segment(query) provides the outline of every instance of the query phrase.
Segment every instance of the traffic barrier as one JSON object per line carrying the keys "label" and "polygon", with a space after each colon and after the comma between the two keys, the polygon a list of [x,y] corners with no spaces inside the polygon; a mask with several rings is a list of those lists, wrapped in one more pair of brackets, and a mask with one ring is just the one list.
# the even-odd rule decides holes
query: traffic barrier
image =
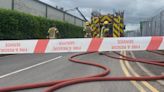
{"label": "traffic barrier", "polygon": [[71,52],[83,52],[102,51],[120,51],[124,50],[128,51],[147,50],[164,50],[164,37],[160,36],[158,37],[129,37],[111,38],[89,38],[71,39],[57,39],[33,40],[8,40],[0,41],[0,54],[17,54],[34,53],[52,53]]}

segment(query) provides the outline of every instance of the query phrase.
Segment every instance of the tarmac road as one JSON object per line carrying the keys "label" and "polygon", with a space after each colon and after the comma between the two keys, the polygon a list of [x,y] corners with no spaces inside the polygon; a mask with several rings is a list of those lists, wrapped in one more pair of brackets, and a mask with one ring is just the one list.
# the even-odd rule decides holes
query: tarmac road
{"label": "tarmac road", "polygon": [[[73,63],[68,61],[68,57],[73,53],[63,53],[61,54],[34,54],[28,55],[30,54],[22,55],[14,55],[2,57],[0,57],[0,87],[12,86],[25,84],[30,83],[44,82],[48,81],[59,80],[70,78],[73,78],[87,75],[91,75],[96,74],[101,72],[102,70],[94,67]],[[152,92],[147,88],[142,85],[138,82],[124,81],[109,81],[107,82],[95,82],[79,84],[70,86],[58,90],[55,92]],[[118,60],[113,59],[94,53],[96,54],[91,54],[83,56],[80,56],[79,59],[86,60],[90,60],[110,67],[111,71],[112,69],[110,76],[125,76],[125,72],[128,72],[122,67],[126,67]],[[36,89],[17,91],[18,92],[44,92],[44,88],[39,88],[41,89]]]}
{"label": "tarmac road", "polygon": [[[141,51],[138,51],[134,52],[134,53],[137,58],[143,58],[143,55],[145,59],[152,60],[157,61],[155,60],[159,61],[164,62],[164,56],[150,52],[144,51],[145,52]],[[145,64],[143,64],[144,66],[145,67],[155,74],[158,75],[162,74],[163,72],[164,74],[164,67],[157,66]]]}

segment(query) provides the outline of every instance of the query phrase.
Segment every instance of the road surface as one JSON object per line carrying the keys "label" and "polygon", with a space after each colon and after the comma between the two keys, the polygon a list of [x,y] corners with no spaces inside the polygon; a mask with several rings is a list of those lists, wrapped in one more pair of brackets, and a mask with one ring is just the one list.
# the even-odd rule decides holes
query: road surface
{"label": "road surface", "polygon": [[[0,87],[12,86],[25,84],[52,81],[78,77],[88,75],[93,75],[101,72],[103,70],[94,67],[73,63],[68,61],[68,57],[73,53],[64,53],[60,54],[35,54],[15,55],[8,56],[2,57],[0,57]],[[95,82],[79,84],[70,86],[60,89],[54,92],[154,92],[148,88],[140,82],[130,81],[109,81],[107,82]],[[85,56],[80,56],[79,59],[84,60],[89,60],[107,66],[112,70],[110,75],[108,76],[127,76],[127,73],[131,74],[126,66],[123,62],[124,61],[112,59],[105,56],[94,53],[95,54],[83,55]],[[45,88],[38,88],[40,89],[36,89],[17,91],[18,92],[44,92]],[[156,92],[162,92],[163,89],[161,85],[155,85],[149,84],[152,86],[156,89]]]}

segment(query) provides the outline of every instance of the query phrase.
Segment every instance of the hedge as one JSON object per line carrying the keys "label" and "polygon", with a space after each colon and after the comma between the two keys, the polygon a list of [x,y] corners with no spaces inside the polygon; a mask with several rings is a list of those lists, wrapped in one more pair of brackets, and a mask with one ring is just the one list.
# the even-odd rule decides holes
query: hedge
{"label": "hedge", "polygon": [[45,39],[47,35],[47,32],[50,27],[55,24],[56,26],[59,30],[60,34],[60,38],[79,38],[83,37],[84,34],[82,30],[82,27],[76,26],[75,25],[63,22],[61,22],[53,20],[47,19],[43,17],[34,16],[27,14],[16,11],[1,9],[0,10],[0,40],[9,40],[26,39]]}

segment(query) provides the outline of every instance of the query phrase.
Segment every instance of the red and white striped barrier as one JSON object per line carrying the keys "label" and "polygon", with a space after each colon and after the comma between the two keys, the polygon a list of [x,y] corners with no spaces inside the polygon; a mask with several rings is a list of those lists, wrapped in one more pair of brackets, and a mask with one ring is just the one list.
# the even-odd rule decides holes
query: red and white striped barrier
{"label": "red and white striped barrier", "polygon": [[124,50],[128,51],[147,50],[164,50],[164,37],[123,37],[121,38],[90,38],[72,39],[60,39],[42,40],[14,40],[4,41],[0,41],[0,54],[13,54],[30,53],[50,53],[69,52],[81,52],[100,51],[119,51]]}

